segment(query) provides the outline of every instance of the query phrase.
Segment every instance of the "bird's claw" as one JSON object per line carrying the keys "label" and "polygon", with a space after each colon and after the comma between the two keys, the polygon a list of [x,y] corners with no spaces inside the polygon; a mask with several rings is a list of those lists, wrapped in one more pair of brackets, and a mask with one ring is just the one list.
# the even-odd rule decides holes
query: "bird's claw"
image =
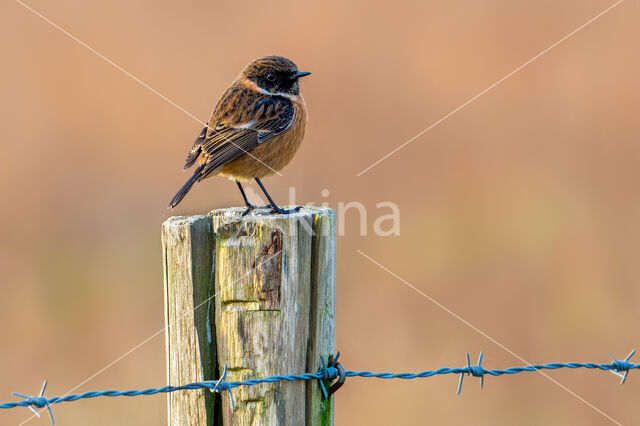
{"label": "bird's claw", "polygon": [[289,209],[284,209],[276,206],[272,206],[270,212],[272,214],[289,214],[293,213],[298,212],[302,209],[302,206],[297,206],[293,208]]}
{"label": "bird's claw", "polygon": [[243,217],[247,215],[249,213],[255,210],[264,209],[271,207],[270,205],[266,205],[258,206],[251,204],[247,204],[246,207],[245,211],[242,214]]}
{"label": "bird's claw", "polygon": [[[268,205],[258,206],[248,203],[245,210],[242,214],[243,217],[251,212],[255,211],[255,214],[261,215],[278,214],[289,214],[293,213],[298,212],[302,209],[302,206],[297,206],[293,208],[289,209],[285,209],[277,206],[278,205]],[[270,208],[266,211],[260,211],[260,210]]]}

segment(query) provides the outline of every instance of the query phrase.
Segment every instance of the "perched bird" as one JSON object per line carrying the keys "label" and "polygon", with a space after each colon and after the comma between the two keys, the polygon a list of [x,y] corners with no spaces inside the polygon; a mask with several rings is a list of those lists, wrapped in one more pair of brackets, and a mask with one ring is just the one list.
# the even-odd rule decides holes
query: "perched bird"
{"label": "perched bird", "polygon": [[304,136],[307,118],[305,101],[300,92],[298,79],[311,73],[299,71],[295,63],[281,56],[268,56],[255,60],[247,65],[219,100],[207,125],[202,129],[186,159],[185,169],[196,166],[193,174],[173,198],[169,207],[173,208],[180,202],[196,182],[215,175],[226,176],[236,181],[247,208],[243,215],[257,208],[248,201],[241,183],[254,179],[266,196],[272,213],[289,213],[300,208],[288,210],[278,207],[266,190],[260,179],[284,168],[291,160],[301,144]]}

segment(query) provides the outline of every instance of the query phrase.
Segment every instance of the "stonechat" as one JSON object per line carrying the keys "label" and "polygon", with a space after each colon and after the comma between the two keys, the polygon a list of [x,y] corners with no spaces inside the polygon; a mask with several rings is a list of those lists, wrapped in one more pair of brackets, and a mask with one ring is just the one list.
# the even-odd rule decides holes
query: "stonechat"
{"label": "stonechat", "polygon": [[241,183],[254,179],[266,196],[272,213],[287,213],[299,209],[286,210],[279,207],[269,195],[260,178],[273,174],[285,167],[291,160],[300,146],[304,136],[307,118],[305,101],[301,94],[298,79],[311,73],[299,71],[295,63],[281,56],[268,56],[255,60],[247,65],[218,101],[209,121],[199,134],[186,158],[185,169],[197,165],[193,174],[173,198],[169,207],[173,208],[180,202],[196,182],[215,175],[225,176],[236,181],[246,206],[245,215],[257,207],[248,201]]}

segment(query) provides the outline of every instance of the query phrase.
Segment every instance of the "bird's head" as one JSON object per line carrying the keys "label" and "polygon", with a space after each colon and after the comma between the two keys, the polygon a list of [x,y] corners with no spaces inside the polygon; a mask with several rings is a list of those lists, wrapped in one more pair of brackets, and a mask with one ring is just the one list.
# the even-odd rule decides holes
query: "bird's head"
{"label": "bird's head", "polygon": [[295,63],[285,57],[277,56],[268,56],[255,60],[245,67],[240,76],[249,80],[257,85],[258,89],[271,94],[282,93],[292,95],[298,95],[300,91],[298,81],[299,78],[311,74],[308,72],[303,72],[299,71]]}

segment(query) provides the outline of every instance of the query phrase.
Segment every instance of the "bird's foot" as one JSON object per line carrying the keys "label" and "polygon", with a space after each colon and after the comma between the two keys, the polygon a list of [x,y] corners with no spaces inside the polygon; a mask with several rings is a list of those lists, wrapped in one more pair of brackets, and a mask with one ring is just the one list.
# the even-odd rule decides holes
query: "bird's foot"
{"label": "bird's foot", "polygon": [[246,207],[245,211],[242,214],[242,216],[246,216],[249,213],[255,210],[264,209],[271,207],[270,205],[266,205],[258,206],[249,203],[245,205],[247,206]]}
{"label": "bird's foot", "polygon": [[275,206],[271,206],[271,210],[268,212],[271,214],[289,214],[293,213],[298,212],[302,209],[302,206],[297,206],[293,208],[289,209],[284,209],[274,205]]}

